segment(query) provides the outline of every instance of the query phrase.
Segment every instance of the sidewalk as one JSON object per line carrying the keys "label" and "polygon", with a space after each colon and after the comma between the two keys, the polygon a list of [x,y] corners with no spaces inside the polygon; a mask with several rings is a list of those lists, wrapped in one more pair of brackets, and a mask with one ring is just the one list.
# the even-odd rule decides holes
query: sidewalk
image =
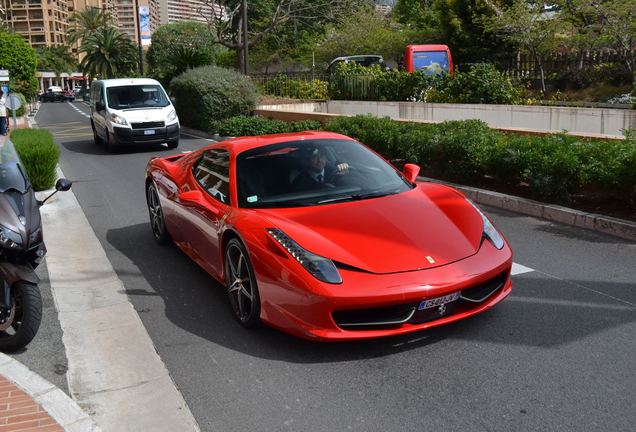
{"label": "sidewalk", "polygon": [[0,352],[0,432],[51,432],[55,431],[64,432],[99,432],[100,430],[89,416],[69,397],[61,390],[32,371],[16,360]]}

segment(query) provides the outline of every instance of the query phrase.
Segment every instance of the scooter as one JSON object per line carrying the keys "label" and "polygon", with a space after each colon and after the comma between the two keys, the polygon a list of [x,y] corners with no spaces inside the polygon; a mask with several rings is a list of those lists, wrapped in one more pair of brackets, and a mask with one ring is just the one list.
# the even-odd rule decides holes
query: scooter
{"label": "scooter", "polygon": [[39,207],[59,191],[68,191],[73,183],[65,179],[59,179],[55,186],[56,190],[43,201],[38,201],[25,170],[12,143],[8,140],[1,140],[0,145],[0,351],[16,351],[26,346],[35,337],[40,325],[42,314],[42,301],[40,291],[38,287],[39,279],[34,270],[43,260],[46,253],[46,248],[43,241],[42,225]]}

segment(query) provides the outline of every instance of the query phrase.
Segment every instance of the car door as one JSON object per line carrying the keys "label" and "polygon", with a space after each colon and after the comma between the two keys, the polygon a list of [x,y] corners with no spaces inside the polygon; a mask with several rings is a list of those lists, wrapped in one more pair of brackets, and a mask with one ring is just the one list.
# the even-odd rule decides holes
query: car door
{"label": "car door", "polygon": [[[106,117],[107,113],[105,107],[104,89],[102,85],[97,85],[94,92],[91,96],[93,98],[91,102],[94,107],[92,117],[96,132],[101,139],[107,139],[106,133],[107,135]],[[98,105],[101,104],[104,109],[98,111]]]}
{"label": "car door", "polygon": [[[221,232],[223,227],[223,222],[230,209],[230,156],[228,150],[221,148],[216,148],[205,151],[193,166],[190,179],[185,188],[196,193],[190,195],[192,199],[180,200],[182,218],[187,219],[188,226],[192,229],[187,233],[189,246],[192,248],[197,261],[210,273],[218,276],[222,274]],[[201,195],[198,199],[197,190]]]}

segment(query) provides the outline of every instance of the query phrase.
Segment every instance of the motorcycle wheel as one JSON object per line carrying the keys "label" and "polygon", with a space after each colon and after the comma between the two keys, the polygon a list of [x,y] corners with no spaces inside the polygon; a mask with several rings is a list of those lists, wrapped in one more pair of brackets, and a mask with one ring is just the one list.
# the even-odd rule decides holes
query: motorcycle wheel
{"label": "motorcycle wheel", "polygon": [[12,287],[13,295],[13,305],[9,319],[11,321],[0,325],[4,329],[0,333],[0,351],[13,352],[25,347],[36,335],[40,325],[42,314],[42,301],[39,289],[36,285],[23,282],[18,282]]}

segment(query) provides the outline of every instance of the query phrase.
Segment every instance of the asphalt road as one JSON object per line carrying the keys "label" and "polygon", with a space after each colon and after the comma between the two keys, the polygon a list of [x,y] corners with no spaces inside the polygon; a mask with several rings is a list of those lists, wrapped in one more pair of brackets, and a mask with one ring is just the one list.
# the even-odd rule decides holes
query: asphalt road
{"label": "asphalt road", "polygon": [[[155,345],[203,431],[358,431],[434,430],[508,431],[513,430],[622,431],[633,430],[636,416],[636,245],[609,237],[503,211],[487,209],[513,246],[515,261],[534,270],[514,277],[514,292],[504,303],[484,314],[462,322],[409,336],[356,343],[320,344],[297,339],[268,328],[248,332],[233,321],[223,289],[176,248],[156,246],[150,231],[143,190],[144,168],[150,156],[171,154],[166,148],[135,149],[112,155],[92,143],[86,105],[44,104],[37,116],[38,124],[53,131],[62,151],[60,164],[66,176],[74,181],[73,190]],[[183,137],[179,150],[191,150],[206,144],[205,140]]]}

